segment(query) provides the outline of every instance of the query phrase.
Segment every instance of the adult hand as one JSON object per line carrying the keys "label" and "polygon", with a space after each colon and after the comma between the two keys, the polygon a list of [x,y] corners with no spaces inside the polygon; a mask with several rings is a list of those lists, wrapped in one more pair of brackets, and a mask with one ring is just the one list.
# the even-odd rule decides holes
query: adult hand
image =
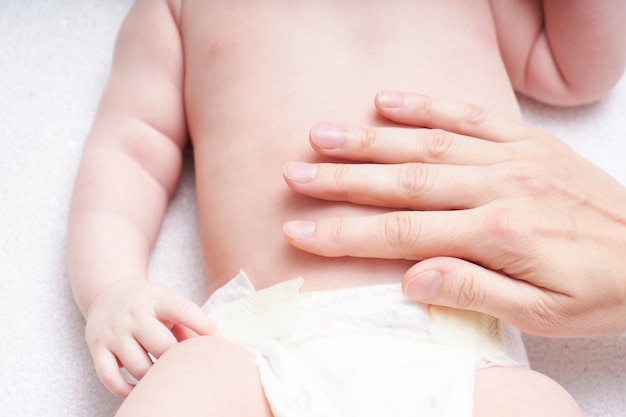
{"label": "adult hand", "polygon": [[385,207],[395,210],[378,216],[329,218],[288,222],[283,229],[289,242],[300,249],[322,255],[420,260],[404,276],[403,289],[407,296],[423,302],[485,312],[534,334],[554,336],[590,336],[626,330],[626,189],[598,168],[575,153],[559,139],[543,131],[491,114],[480,107],[411,94],[384,91],[375,98],[378,112],[386,118],[416,128],[374,128],[325,123],[311,129],[310,144],[323,155],[372,164],[288,163],[283,170],[288,185],[296,192],[317,198]]}

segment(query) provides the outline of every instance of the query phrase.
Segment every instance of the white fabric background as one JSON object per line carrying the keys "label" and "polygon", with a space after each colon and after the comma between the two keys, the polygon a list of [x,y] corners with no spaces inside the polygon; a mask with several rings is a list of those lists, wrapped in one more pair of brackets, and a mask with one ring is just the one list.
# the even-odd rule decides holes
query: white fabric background
{"label": "white fabric background", "polygon": [[[119,24],[131,4],[131,0],[0,0],[0,336],[0,416],[111,416],[120,402],[107,392],[97,380],[82,334],[84,323],[72,299],[64,261],[64,233],[70,193],[83,141],[95,111],[98,98],[109,69],[112,46]],[[563,340],[526,337],[527,347],[534,367],[556,379],[570,391],[590,417],[626,415],[626,336],[618,335],[608,338]],[[571,109],[555,109],[522,99],[526,121],[550,130],[566,140],[578,151],[626,184],[626,78],[613,92],[597,104]],[[192,167],[189,160],[180,186],[174,197],[151,263],[152,276],[199,303],[203,301],[204,285],[197,230]]]}

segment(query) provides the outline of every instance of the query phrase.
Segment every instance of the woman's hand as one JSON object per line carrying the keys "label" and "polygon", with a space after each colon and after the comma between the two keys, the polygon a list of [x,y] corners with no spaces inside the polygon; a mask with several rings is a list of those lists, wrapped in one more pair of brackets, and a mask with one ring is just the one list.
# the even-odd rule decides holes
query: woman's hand
{"label": "woman's hand", "polygon": [[149,354],[157,359],[167,350],[179,342],[197,334],[202,335],[211,334],[215,329],[213,322],[195,303],[174,293],[162,285],[142,280],[124,280],[103,291],[93,302],[86,316],[87,323],[85,332],[87,343],[94,361],[97,374],[104,385],[113,393],[121,397],[126,397],[134,387],[125,380],[120,371],[120,366],[124,367],[135,379],[140,380],[153,364]]}
{"label": "woman's hand", "polygon": [[288,185],[296,192],[317,198],[385,207],[395,210],[378,216],[289,221],[284,228],[288,241],[298,248],[321,255],[408,259],[420,261],[406,273],[403,283],[404,294],[418,301],[490,313],[530,333],[554,336],[586,336],[611,333],[626,329],[626,189],[598,168],[575,153],[559,139],[543,131],[491,114],[479,107],[412,94],[382,92],[375,101],[379,113],[389,119],[415,128],[368,128],[325,123],[316,126],[309,135],[312,146],[323,155],[371,164],[318,164],[288,163],[283,170]]}

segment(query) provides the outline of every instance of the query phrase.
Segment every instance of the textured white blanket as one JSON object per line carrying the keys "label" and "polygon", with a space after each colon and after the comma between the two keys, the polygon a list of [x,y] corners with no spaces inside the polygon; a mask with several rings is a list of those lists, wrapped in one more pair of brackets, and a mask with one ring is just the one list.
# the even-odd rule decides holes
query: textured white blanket
{"label": "textured white blanket", "polygon": [[[70,194],[83,140],[88,130],[109,66],[112,47],[117,29],[132,0],[0,0],[0,336],[0,416],[111,416],[120,403],[98,383],[82,334],[84,323],[72,300],[64,262],[64,232]],[[626,335],[597,339],[554,340],[527,336],[527,346],[533,366],[563,384],[579,402],[589,417],[626,416]],[[555,109],[522,99],[523,109],[528,122],[545,128],[565,139],[578,151],[626,184],[626,78],[611,95],[594,105],[571,109]],[[151,264],[152,276],[200,303],[204,292],[197,229],[193,221],[195,214],[192,167],[188,162],[179,188],[174,198]]]}

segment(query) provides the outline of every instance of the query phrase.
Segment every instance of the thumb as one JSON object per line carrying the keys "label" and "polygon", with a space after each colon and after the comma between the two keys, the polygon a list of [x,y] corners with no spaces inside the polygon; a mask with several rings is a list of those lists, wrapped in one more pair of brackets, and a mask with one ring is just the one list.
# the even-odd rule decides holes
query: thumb
{"label": "thumb", "polygon": [[494,316],[525,331],[537,334],[543,333],[541,328],[550,324],[537,322],[537,318],[533,311],[533,306],[546,305],[546,295],[538,288],[529,283],[492,271],[470,262],[455,258],[439,257],[421,261],[406,272],[402,285],[404,294],[409,298],[425,303],[480,312]]}

